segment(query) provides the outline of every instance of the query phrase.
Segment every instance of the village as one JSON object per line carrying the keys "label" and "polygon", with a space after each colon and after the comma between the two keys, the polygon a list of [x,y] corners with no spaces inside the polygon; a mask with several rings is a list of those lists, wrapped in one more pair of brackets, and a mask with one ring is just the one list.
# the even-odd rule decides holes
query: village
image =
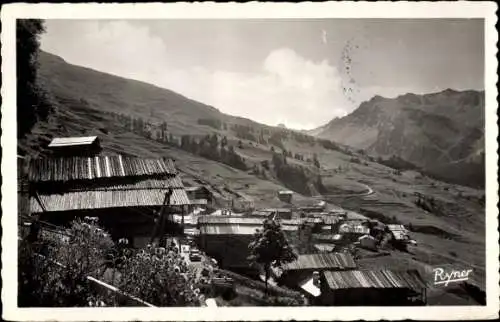
{"label": "village", "polygon": [[[224,306],[216,298],[222,286],[223,293],[234,292],[235,284],[242,280],[250,284],[260,283],[273,288],[300,294],[301,305],[426,305],[426,283],[417,270],[403,270],[396,268],[379,266],[368,269],[357,264],[359,259],[381,257],[400,252],[417,245],[403,225],[385,224],[321,201],[309,204],[297,204],[294,200],[294,192],[286,190],[276,191],[275,199],[280,208],[258,208],[258,202],[240,192],[233,192],[231,199],[200,180],[179,173],[172,159],[147,159],[118,155],[104,155],[98,136],[90,137],[54,138],[48,147],[54,154],[49,158],[18,159],[20,183],[21,224],[26,227],[36,227],[51,230],[63,230],[73,219],[96,220],[119,243],[130,249],[159,249],[163,252],[170,249],[180,254],[186,265],[200,272],[217,272],[211,282],[214,289],[200,302],[202,306]],[[294,261],[272,268],[270,276],[266,276],[263,267],[248,264],[249,246],[266,219],[277,222],[297,257]],[[119,292],[111,281],[92,280],[106,291]],[[127,301],[133,305],[150,305],[139,300]]]}

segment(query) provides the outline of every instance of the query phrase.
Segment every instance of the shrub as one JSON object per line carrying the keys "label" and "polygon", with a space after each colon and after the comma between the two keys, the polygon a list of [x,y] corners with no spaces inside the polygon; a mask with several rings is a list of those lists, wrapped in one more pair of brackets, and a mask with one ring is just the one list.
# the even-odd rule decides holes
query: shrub
{"label": "shrub", "polygon": [[90,301],[103,300],[90,287],[87,276],[92,275],[98,276],[104,262],[106,252],[110,250],[113,244],[110,238],[96,226],[87,224],[78,220],[73,222],[69,231],[65,235],[43,232],[37,241],[31,242],[24,240],[19,242],[18,301],[18,306],[45,307],[61,306],[65,307],[78,306],[88,306]]}
{"label": "shrub", "polygon": [[195,270],[189,267],[179,253],[172,249],[156,248],[151,248],[142,250],[135,254],[126,258],[118,267],[121,275],[118,287],[122,290],[156,306],[199,306],[201,292],[209,284],[210,276],[203,276],[197,277]]}

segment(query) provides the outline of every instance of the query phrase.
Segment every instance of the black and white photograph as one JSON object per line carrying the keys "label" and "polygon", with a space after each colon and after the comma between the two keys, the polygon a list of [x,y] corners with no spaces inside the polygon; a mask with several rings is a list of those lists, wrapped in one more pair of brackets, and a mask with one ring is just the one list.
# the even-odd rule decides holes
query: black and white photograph
{"label": "black and white photograph", "polygon": [[[189,6],[178,16],[165,5],[154,6],[86,5],[71,10],[71,5],[3,7],[2,15],[2,98],[2,177],[3,213],[2,262],[12,267],[1,271],[3,282],[13,284],[2,291],[2,302],[8,301],[14,313],[3,318],[23,320],[29,310],[47,308],[48,320],[64,320],[55,313],[66,307],[71,320],[222,319],[232,306],[231,319],[342,319],[344,313],[354,318],[391,318],[390,311],[401,317],[453,318],[461,308],[465,318],[498,318],[499,296],[498,249],[497,111],[495,3],[448,3],[439,16],[439,2],[426,6],[409,3],[364,4],[365,11],[357,16],[344,4],[322,4],[269,6],[261,5],[232,4],[223,16],[217,3],[195,15]],[[160,308],[175,310],[196,309],[197,314],[147,315],[146,311]],[[256,315],[262,307],[274,308],[274,313]],[[30,315],[31,320],[46,319],[41,315]],[[119,308],[133,309],[137,317]],[[383,9],[393,4],[394,13]],[[314,7],[319,14],[306,14]]]}

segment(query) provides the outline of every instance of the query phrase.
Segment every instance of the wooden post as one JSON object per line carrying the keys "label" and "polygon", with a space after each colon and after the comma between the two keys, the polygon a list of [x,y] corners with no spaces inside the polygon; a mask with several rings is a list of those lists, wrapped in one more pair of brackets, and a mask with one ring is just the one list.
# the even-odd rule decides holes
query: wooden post
{"label": "wooden post", "polygon": [[156,222],[150,242],[151,245],[154,242],[156,238],[159,233],[163,233],[164,221],[164,210],[166,205],[167,207],[170,203],[170,197],[172,193],[172,192],[171,188],[166,192],[165,197],[162,206],[161,206],[159,215]]}
{"label": "wooden post", "polygon": [[181,206],[181,224],[183,231],[184,229],[184,216],[186,211],[185,210],[187,206],[188,205],[185,205]]}
{"label": "wooden post", "polygon": [[47,212],[46,208],[45,207],[41,201],[41,200],[37,192],[38,191],[34,191],[33,193],[35,198],[39,204],[43,211],[43,212]]}

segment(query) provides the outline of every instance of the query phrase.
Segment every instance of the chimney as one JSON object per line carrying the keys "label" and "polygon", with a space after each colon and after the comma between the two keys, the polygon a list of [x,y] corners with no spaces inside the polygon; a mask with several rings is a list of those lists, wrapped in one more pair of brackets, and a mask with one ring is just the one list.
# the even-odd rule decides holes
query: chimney
{"label": "chimney", "polygon": [[313,274],[313,285],[319,288],[320,288],[320,275],[318,271],[314,271]]}

